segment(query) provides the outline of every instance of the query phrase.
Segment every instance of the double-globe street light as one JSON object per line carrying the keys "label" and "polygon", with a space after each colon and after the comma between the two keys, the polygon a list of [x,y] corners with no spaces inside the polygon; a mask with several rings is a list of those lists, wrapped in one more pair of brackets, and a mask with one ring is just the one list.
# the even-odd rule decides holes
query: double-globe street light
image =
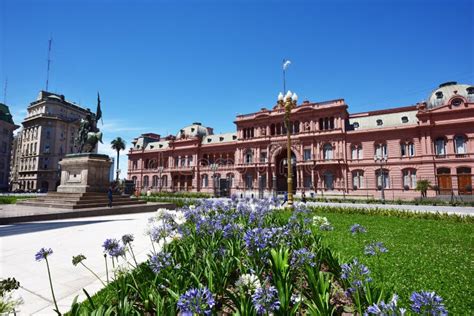
{"label": "double-globe street light", "polygon": [[293,187],[292,170],[291,147],[291,133],[290,122],[291,110],[296,107],[298,98],[297,94],[290,91],[288,91],[285,96],[280,92],[278,96],[278,105],[285,108],[285,123],[287,135],[287,181],[287,186],[288,206],[291,207],[293,206]]}
{"label": "double-globe street light", "polygon": [[216,172],[219,166],[217,163],[213,163],[209,165],[213,173],[213,192],[215,198],[217,195],[216,178]]}
{"label": "double-globe street light", "polygon": [[384,190],[385,186],[385,174],[383,168],[383,167],[387,162],[387,157],[382,154],[383,155],[375,155],[374,158],[374,162],[379,164],[380,166],[379,173],[380,171],[381,183],[381,200],[384,201],[385,201],[385,194]]}

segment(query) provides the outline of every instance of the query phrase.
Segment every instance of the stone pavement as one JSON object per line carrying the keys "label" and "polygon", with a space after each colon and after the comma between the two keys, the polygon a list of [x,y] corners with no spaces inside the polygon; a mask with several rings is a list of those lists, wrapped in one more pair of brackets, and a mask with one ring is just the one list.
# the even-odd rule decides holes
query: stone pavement
{"label": "stone pavement", "polygon": [[307,205],[328,206],[342,207],[361,208],[392,210],[412,211],[420,212],[441,213],[454,214],[466,216],[474,216],[474,207],[447,206],[441,206],[419,205],[411,205],[375,204],[353,203],[317,202],[308,202]]}
{"label": "stone pavement", "polygon": [[145,204],[129,205],[115,205],[111,208],[107,207],[100,207],[77,209],[68,209],[48,207],[22,205],[18,204],[6,204],[0,205],[0,225],[24,222],[53,220],[84,217],[110,215],[127,214],[131,213],[150,212],[154,211],[159,208],[175,209],[175,205],[170,203],[159,203],[149,202]]}
{"label": "stone pavement", "polygon": [[[0,278],[14,277],[21,283],[21,288],[17,291],[24,300],[24,304],[20,306],[20,315],[54,315],[51,295],[45,261],[35,262],[35,253],[42,247],[52,248],[54,252],[48,259],[50,264],[55,294],[59,304],[59,308],[62,313],[68,311],[75,296],[79,294],[79,301],[86,299],[81,289],[85,288],[91,296],[104,286],[89,272],[83,266],[73,266],[71,260],[74,255],[83,254],[88,258],[83,262],[101,277],[105,282],[106,276],[102,245],[106,238],[121,238],[122,235],[130,233],[134,235],[133,249],[139,261],[145,261],[151,249],[150,238],[144,235],[147,224],[147,220],[154,213],[129,214],[81,218],[75,219],[47,221],[0,226]],[[111,265],[109,260],[109,269]]]}

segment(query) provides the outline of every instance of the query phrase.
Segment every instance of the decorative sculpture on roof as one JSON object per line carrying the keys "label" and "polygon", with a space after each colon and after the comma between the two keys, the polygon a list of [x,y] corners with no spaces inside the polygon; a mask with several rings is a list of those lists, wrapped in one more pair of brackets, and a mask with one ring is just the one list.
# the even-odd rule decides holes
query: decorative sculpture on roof
{"label": "decorative sculpture on roof", "polygon": [[102,143],[102,133],[97,126],[97,121],[102,118],[102,114],[100,104],[100,97],[98,93],[98,99],[97,110],[95,114],[89,111],[88,112],[85,118],[81,119],[77,138],[76,139],[76,145],[78,145],[80,153],[92,153],[95,149],[98,142]]}

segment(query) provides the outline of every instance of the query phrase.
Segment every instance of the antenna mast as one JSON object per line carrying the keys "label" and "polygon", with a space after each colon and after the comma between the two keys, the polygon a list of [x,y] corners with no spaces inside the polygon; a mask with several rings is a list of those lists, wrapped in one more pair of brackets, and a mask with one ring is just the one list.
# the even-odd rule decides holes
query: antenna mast
{"label": "antenna mast", "polygon": [[4,98],[3,102],[6,106],[7,102],[6,104],[7,98],[7,88],[8,82],[8,78],[7,76],[5,80],[4,91]]}
{"label": "antenna mast", "polygon": [[46,87],[46,91],[48,91],[49,80],[50,64],[51,60],[50,57],[52,42],[52,36],[49,40],[48,51],[47,69]]}

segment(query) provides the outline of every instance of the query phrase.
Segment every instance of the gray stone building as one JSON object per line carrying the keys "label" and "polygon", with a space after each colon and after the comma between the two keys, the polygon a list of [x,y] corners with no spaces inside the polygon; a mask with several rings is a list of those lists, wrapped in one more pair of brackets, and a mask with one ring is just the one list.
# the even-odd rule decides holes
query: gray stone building
{"label": "gray stone building", "polygon": [[9,187],[9,178],[10,168],[11,152],[13,136],[13,131],[19,127],[14,124],[11,114],[7,105],[0,103],[0,191],[8,191]]}
{"label": "gray stone building", "polygon": [[55,191],[60,179],[59,161],[67,154],[77,153],[78,149],[75,144],[75,140],[81,119],[91,111],[66,100],[64,96],[41,90],[36,101],[31,102],[27,109],[27,115],[22,124],[22,129],[14,140],[14,147],[12,153],[13,160],[15,161],[11,176],[12,180],[12,190],[37,191]]}

